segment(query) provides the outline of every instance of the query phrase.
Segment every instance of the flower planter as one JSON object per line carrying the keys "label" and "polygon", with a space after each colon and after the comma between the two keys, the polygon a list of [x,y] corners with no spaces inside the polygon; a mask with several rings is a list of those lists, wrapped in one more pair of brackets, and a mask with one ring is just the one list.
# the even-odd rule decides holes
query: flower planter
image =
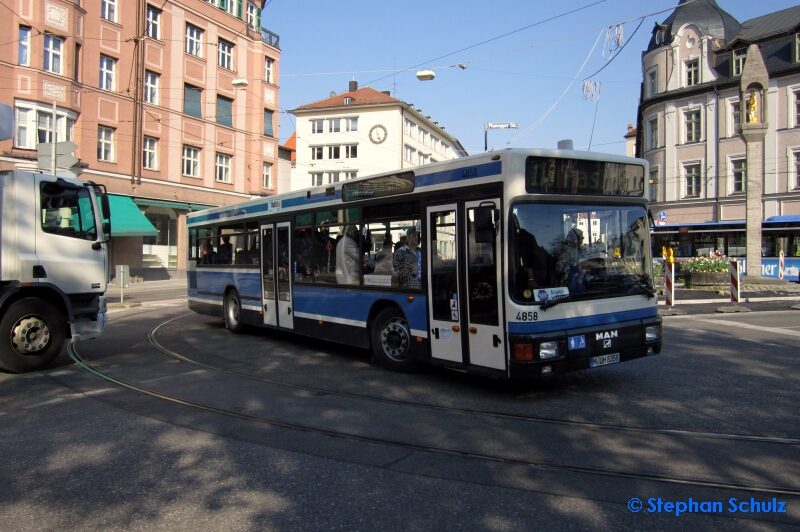
{"label": "flower planter", "polygon": [[724,286],[730,284],[730,273],[712,273],[690,272],[685,272],[683,275],[686,287],[715,286]]}

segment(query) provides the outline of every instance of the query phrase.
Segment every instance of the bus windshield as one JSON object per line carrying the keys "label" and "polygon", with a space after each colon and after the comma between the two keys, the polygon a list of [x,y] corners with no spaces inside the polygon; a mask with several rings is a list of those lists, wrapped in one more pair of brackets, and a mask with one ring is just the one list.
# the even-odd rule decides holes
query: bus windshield
{"label": "bus windshield", "polygon": [[512,212],[510,292],[515,301],[532,304],[566,298],[586,298],[619,296],[651,292],[649,234],[645,208],[641,206],[621,206],[537,203],[516,204]]}

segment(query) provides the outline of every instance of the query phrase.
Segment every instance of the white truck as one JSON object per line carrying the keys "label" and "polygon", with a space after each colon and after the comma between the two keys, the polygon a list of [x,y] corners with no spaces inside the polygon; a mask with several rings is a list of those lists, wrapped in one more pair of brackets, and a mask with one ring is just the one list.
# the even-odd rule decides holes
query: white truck
{"label": "white truck", "polygon": [[109,276],[110,207],[105,188],[101,185],[44,173],[8,170],[0,172],[0,370],[18,373],[40,369],[48,365],[60,354],[68,337],[72,342],[96,337],[101,334],[107,322],[105,293]]}

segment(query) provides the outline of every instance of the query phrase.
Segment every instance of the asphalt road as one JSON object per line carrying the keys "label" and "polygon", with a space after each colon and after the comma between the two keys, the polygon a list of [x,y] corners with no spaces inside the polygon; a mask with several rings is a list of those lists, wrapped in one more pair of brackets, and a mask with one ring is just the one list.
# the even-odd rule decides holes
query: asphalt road
{"label": "asphalt road", "polygon": [[[536,382],[498,381],[432,368],[413,375],[394,374],[372,364],[368,352],[280,333],[255,329],[234,337],[220,321],[186,312],[184,303],[165,293],[135,309],[113,310],[105,336],[78,345],[79,352],[93,367],[141,387],[181,398],[185,404],[173,403],[115,384],[83,370],[64,353],[54,368],[32,375],[0,375],[0,494],[0,523],[3,530],[512,530],[800,530],[800,496],[736,489],[733,484],[800,490],[800,429],[797,422],[800,324],[797,311],[689,315],[665,317],[666,344],[661,355]],[[719,513],[648,511],[658,501],[722,503]],[[786,513],[729,511],[734,502],[785,502]],[[204,366],[168,357],[148,340],[150,330],[170,319],[154,336],[166,348]],[[627,506],[634,497],[644,502],[636,514]],[[213,405],[214,412],[190,404]]]}

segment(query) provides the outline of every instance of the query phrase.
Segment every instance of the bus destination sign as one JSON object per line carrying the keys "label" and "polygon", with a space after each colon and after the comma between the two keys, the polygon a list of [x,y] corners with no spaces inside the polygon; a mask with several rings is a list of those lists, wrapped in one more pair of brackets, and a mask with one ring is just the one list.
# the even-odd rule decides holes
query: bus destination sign
{"label": "bus destination sign", "polygon": [[342,201],[353,201],[413,192],[414,188],[414,172],[404,172],[402,173],[383,176],[356,182],[342,184]]}
{"label": "bus destination sign", "polygon": [[601,161],[550,157],[532,157],[526,159],[526,189],[527,193],[572,195],[574,194],[641,197],[644,193],[644,169],[643,165],[605,162]]}

